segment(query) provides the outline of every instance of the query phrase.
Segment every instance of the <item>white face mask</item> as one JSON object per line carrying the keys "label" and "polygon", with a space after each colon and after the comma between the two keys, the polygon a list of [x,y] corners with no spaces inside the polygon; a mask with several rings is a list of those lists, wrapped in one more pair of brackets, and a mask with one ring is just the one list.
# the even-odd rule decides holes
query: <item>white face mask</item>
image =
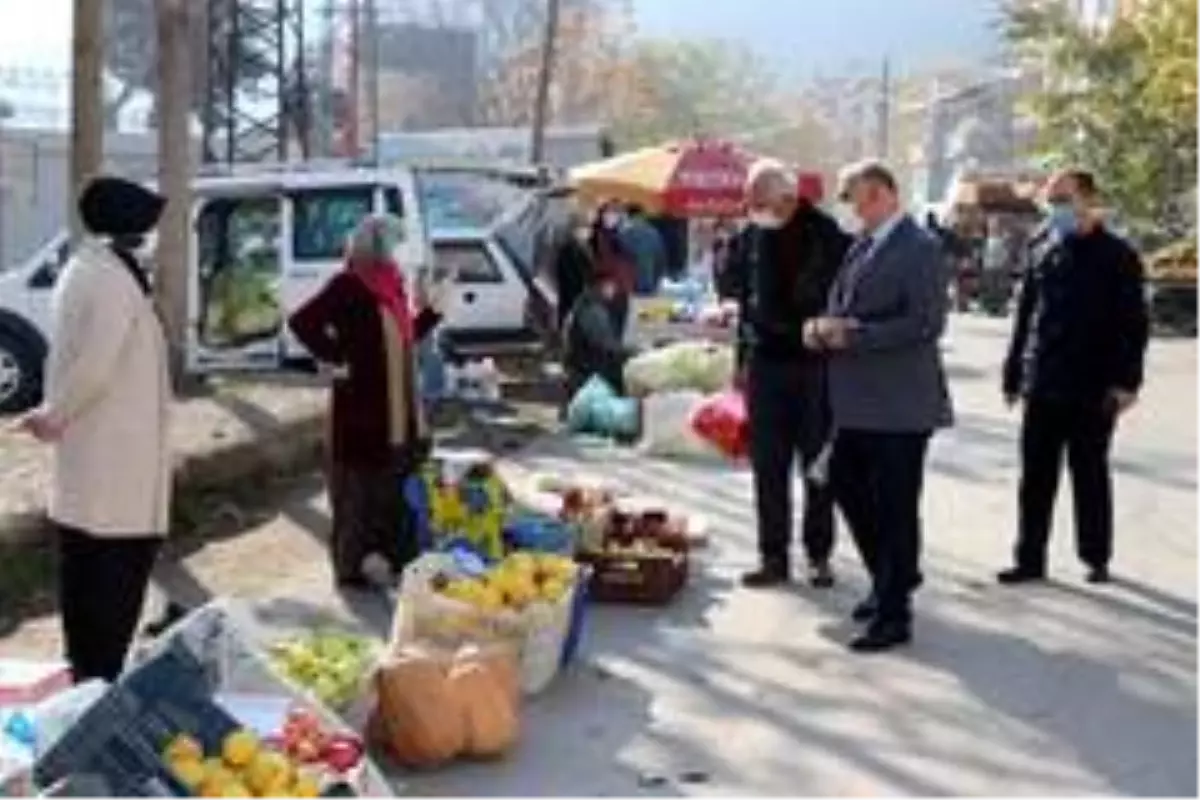
{"label": "white face mask", "polygon": [[784,221],[772,212],[764,210],[756,210],[751,212],[748,216],[750,223],[760,228],[768,230],[777,230],[783,226]]}
{"label": "white face mask", "polygon": [[610,229],[615,229],[622,223],[623,217],[619,212],[611,211],[602,213],[601,220],[603,227]]}

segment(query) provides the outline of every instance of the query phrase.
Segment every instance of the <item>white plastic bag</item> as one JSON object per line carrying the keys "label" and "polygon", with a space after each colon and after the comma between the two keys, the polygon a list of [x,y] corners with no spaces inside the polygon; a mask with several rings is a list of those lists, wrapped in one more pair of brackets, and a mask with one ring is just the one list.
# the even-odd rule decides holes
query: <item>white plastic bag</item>
{"label": "white plastic bag", "polygon": [[703,402],[705,395],[698,391],[687,390],[651,394],[643,400],[643,433],[640,450],[645,455],[670,458],[715,459],[719,455],[713,446],[695,433],[690,424],[691,417],[695,409]]}
{"label": "white plastic bag", "polygon": [[628,393],[633,396],[643,396],[657,392],[693,390],[708,394],[726,388],[732,381],[735,367],[732,347],[704,341],[688,341],[677,343],[639,355],[627,363],[624,376]]}

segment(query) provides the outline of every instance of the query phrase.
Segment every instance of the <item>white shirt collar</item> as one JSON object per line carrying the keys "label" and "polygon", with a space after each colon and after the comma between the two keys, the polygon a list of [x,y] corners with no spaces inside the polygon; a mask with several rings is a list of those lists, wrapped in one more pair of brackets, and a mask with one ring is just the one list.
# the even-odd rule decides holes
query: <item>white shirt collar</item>
{"label": "white shirt collar", "polygon": [[905,211],[899,210],[878,226],[870,235],[872,242],[872,248],[877,248],[883,244],[899,224],[905,218]]}

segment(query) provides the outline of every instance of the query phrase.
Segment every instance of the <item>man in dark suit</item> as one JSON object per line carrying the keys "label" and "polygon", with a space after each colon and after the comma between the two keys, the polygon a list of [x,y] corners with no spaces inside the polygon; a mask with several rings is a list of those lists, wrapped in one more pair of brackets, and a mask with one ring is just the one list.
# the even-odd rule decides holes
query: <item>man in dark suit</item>
{"label": "man in dark suit", "polygon": [[828,315],[809,322],[804,332],[808,347],[829,353],[829,393],[835,431],[831,471],[832,488],[850,527],[872,581],[872,595],[854,611],[857,620],[868,623],[865,632],[850,644],[856,652],[876,652],[907,643],[911,637],[911,594],[920,583],[920,504],[928,443],[934,430],[950,424],[952,414],[939,345],[947,314],[947,276],[939,245],[901,209],[894,177],[884,165],[872,161],[849,168],[843,175],[842,194],[864,226],[862,234],[851,248],[829,294]]}
{"label": "man in dark suit", "polygon": [[[800,196],[796,178],[777,162],[761,161],[751,171],[747,185],[751,224],[739,250],[739,304],[738,359],[744,370],[750,426],[750,450],[755,489],[760,567],[742,577],[747,587],[770,587],[790,580],[790,554],[793,523],[792,490],[797,460],[807,470],[828,439],[829,427],[824,356],[804,348],[803,324],[823,312],[830,287],[850,241],[834,220]],[[828,487],[806,479],[802,528],[809,583],[818,588],[829,588],[835,580],[829,562],[835,538],[833,500]]]}
{"label": "man in dark suit", "polygon": [[1106,228],[1096,210],[1099,192],[1092,174],[1075,169],[1057,174],[1046,186],[1049,219],[1030,244],[1030,255],[1004,373],[1003,390],[1010,407],[1024,400],[1019,534],[1015,567],[999,574],[1000,583],[1017,584],[1045,578],[1046,552],[1063,455],[1067,455],[1074,491],[1078,556],[1089,567],[1088,582],[1108,582],[1113,533],[1111,478],[1108,456],[1118,417],[1134,404],[1142,382],[1149,327],[1142,264],[1131,246]]}

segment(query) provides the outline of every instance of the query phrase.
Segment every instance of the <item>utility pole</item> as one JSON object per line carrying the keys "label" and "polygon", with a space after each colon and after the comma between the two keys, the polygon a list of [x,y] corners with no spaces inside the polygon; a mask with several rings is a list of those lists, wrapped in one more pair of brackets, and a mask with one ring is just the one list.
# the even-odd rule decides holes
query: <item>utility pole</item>
{"label": "utility pole", "polygon": [[547,4],[545,30],[543,36],[541,57],[533,119],[531,150],[531,163],[540,165],[544,159],[545,143],[545,135],[549,111],[550,91],[552,82],[561,3],[560,0],[546,0]]}
{"label": "utility pole", "polygon": [[78,237],[82,230],[75,202],[87,181],[99,173],[103,163],[103,30],[103,11],[105,4],[94,0],[73,0],[72,87],[72,122],[70,168],[71,172],[71,192],[68,204],[68,217],[71,221],[72,238]]}
{"label": "utility pole", "polygon": [[371,128],[371,153],[372,163],[378,165],[381,145],[380,114],[380,88],[379,81],[380,59],[380,38],[378,6],[376,0],[365,0],[366,34],[368,38],[366,50],[368,59],[366,89]]}
{"label": "utility pole", "polygon": [[878,152],[881,159],[888,160],[890,145],[891,105],[891,71],[890,58],[885,56],[883,60],[878,111]]}
{"label": "utility pole", "polygon": [[189,178],[192,160],[189,131],[190,64],[189,49],[192,3],[187,0],[156,0],[155,7],[157,28],[158,126],[159,190],[168,200],[159,228],[155,277],[156,299],[166,335],[171,376],[176,389],[182,388],[187,334],[187,304],[189,261],[189,224],[191,201]]}

